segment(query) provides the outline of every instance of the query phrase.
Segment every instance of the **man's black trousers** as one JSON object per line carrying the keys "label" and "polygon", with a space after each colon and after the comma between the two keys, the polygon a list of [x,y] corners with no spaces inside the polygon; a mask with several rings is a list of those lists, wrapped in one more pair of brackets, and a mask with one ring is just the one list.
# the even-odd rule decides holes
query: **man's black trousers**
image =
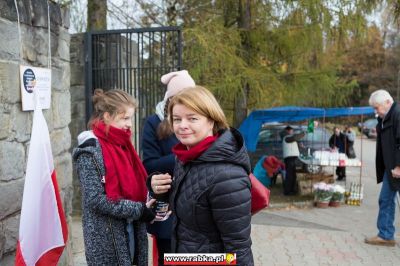
{"label": "man's black trousers", "polygon": [[286,169],[286,176],[285,180],[283,184],[283,191],[285,195],[293,195],[297,193],[297,183],[296,166],[295,162],[296,162],[297,157],[286,157],[288,158],[284,158],[284,161]]}

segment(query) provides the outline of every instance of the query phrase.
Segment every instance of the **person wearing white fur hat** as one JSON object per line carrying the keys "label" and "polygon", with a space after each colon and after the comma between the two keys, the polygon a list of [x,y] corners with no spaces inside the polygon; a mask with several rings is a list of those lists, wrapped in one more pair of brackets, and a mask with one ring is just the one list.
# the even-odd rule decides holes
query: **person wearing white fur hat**
{"label": "person wearing white fur hat", "polygon": [[[172,177],[175,163],[175,156],[172,152],[172,147],[179,142],[172,131],[168,123],[167,115],[167,110],[169,99],[184,89],[189,87],[193,87],[196,85],[193,79],[186,70],[167,73],[161,77],[161,81],[167,88],[163,101],[159,102],[156,107],[156,113],[148,118],[145,123],[143,131],[142,145],[143,157],[143,163],[149,175],[155,172],[169,173]],[[158,261],[159,265],[163,265],[163,254],[171,252],[170,244],[172,228],[172,220],[169,218],[164,221],[158,222],[148,226],[148,232],[156,237],[158,252]]]}

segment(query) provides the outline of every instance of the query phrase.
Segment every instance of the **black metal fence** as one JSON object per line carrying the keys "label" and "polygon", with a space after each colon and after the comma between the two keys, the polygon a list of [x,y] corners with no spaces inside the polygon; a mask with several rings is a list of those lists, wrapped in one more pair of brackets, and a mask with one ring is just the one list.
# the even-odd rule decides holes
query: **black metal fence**
{"label": "black metal fence", "polygon": [[139,107],[134,120],[134,126],[133,130],[135,134],[134,140],[137,148],[139,151],[140,137],[144,121],[149,115],[153,113],[157,102],[163,99],[165,88],[159,80],[162,75],[171,71],[180,70],[182,63],[182,36],[180,27],[161,27],[157,28],[149,28],[87,32],[85,38],[85,77],[86,99],[86,121],[91,117],[93,107],[91,99],[94,89],[99,88],[104,90],[108,90],[117,88],[126,91],[137,99],[139,103]]}

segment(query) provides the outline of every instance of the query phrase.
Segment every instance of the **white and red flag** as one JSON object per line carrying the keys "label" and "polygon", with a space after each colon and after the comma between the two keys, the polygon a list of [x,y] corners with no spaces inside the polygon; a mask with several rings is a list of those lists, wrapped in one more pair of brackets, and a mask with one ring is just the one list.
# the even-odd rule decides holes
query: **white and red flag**
{"label": "white and red flag", "polygon": [[17,246],[15,266],[25,265],[29,266],[50,265],[57,265],[66,243],[68,235],[68,229],[59,193],[58,187],[51,149],[50,138],[46,121],[40,108],[36,108],[34,112],[32,131],[27,164],[24,189],[21,212],[19,232],[19,238]]}

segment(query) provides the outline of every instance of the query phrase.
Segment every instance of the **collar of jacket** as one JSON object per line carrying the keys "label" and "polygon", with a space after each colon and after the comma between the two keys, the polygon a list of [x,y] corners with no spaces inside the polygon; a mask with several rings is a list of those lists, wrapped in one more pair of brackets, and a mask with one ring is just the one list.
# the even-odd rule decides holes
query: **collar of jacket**
{"label": "collar of jacket", "polygon": [[226,162],[231,163],[237,165],[241,165],[245,169],[247,173],[251,173],[250,159],[249,159],[246,147],[245,147],[243,138],[238,130],[234,128],[230,127],[229,129],[220,131],[219,133],[220,137],[201,155],[196,159],[192,161],[192,163],[215,162]]}
{"label": "collar of jacket", "polygon": [[383,129],[385,127],[385,123],[387,123],[392,115],[393,111],[396,107],[397,106],[397,102],[393,102],[392,106],[390,106],[390,108],[388,112],[387,113],[384,118],[378,117],[378,122],[377,129]]}
{"label": "collar of jacket", "polygon": [[394,101],[391,107],[388,112],[384,117],[385,118],[380,118],[379,116],[378,121],[379,122],[381,122],[383,124],[390,119],[391,115],[392,115],[393,111],[395,108],[397,104],[398,103]]}

